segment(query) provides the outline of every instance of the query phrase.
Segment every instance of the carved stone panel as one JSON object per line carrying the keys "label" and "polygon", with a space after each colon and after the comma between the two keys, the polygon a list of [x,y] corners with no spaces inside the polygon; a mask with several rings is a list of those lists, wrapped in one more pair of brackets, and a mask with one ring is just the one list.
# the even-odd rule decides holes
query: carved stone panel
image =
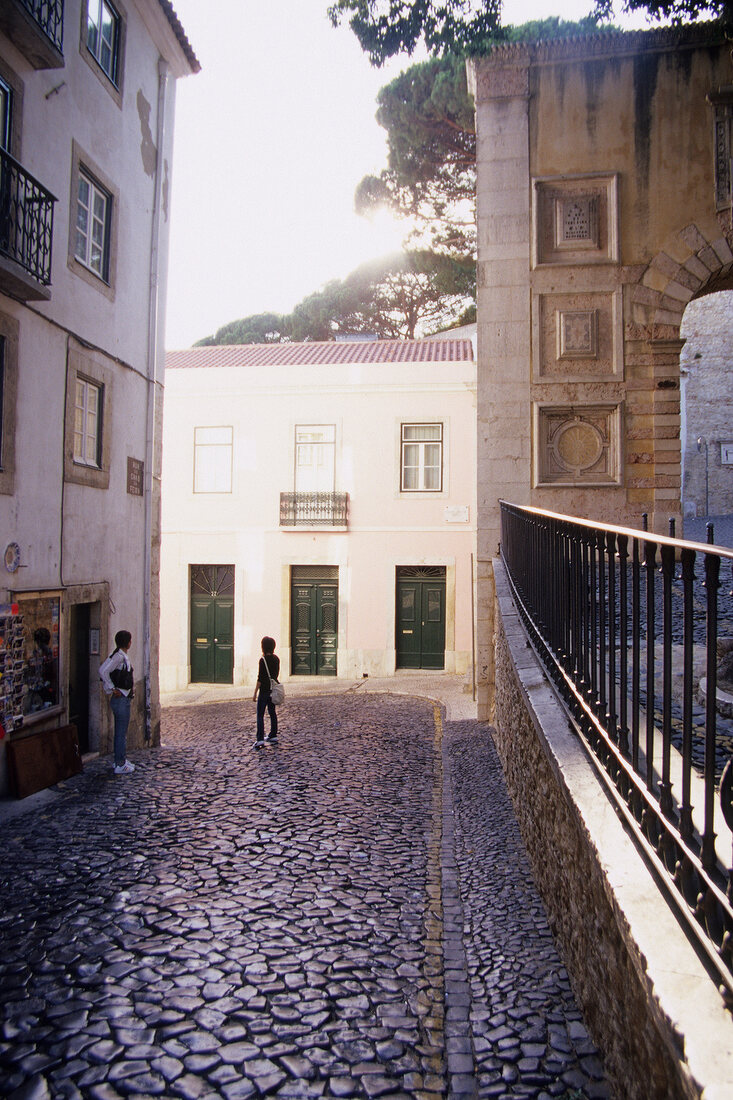
{"label": "carved stone panel", "polygon": [[618,256],[617,205],[617,179],[615,175],[586,177],[534,179],[533,183],[534,265],[553,264],[579,264],[615,262]]}
{"label": "carved stone panel", "polygon": [[620,484],[620,407],[616,405],[579,407],[535,406],[535,460],[537,485],[592,485],[607,486]]}
{"label": "carved stone panel", "polygon": [[589,292],[570,294],[540,294],[535,296],[533,303],[533,373],[535,381],[569,381],[611,379],[623,376],[623,351],[620,292],[597,293]]}
{"label": "carved stone panel", "polygon": [[710,94],[709,99],[714,109],[714,133],[715,203],[718,214],[731,214],[733,206],[733,181],[731,171],[731,155],[733,151],[733,87],[729,86]]}

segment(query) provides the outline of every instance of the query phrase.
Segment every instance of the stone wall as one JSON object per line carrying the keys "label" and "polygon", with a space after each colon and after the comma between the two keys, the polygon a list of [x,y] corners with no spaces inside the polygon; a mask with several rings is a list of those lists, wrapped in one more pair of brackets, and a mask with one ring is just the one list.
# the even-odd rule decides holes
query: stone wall
{"label": "stone wall", "polygon": [[[683,510],[685,515],[696,516],[729,514],[733,512],[733,464],[724,460],[727,456],[720,444],[733,443],[733,291],[723,291],[690,301],[683,316],[681,334],[686,341],[680,357],[683,417],[682,428],[683,484]],[[700,436],[707,444],[708,482],[706,503],[705,469],[706,465],[705,447],[698,451],[697,440]]]}
{"label": "stone wall", "polygon": [[494,561],[496,584],[496,743],[536,881],[548,911],[550,923],[592,1037],[604,1054],[607,1071],[617,1100],[674,1100],[705,1096],[709,1100],[733,1095],[733,1021],[624,829],[584,749],[539,664],[513,605],[503,564]]}

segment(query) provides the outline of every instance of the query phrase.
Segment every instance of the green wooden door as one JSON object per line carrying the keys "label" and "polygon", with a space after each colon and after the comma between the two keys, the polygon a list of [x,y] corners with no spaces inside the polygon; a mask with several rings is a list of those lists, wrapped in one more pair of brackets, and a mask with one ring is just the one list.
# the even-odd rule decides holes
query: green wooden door
{"label": "green wooden door", "polygon": [[233,683],[234,575],[234,566],[222,565],[193,565],[191,569],[190,614],[191,633],[190,642],[191,682],[216,683]]}
{"label": "green wooden door", "polygon": [[293,675],[337,675],[338,621],[338,590],[337,569],[330,567],[293,567],[291,583],[291,643],[292,653],[291,670]]}
{"label": "green wooden door", "polygon": [[396,637],[396,668],[443,669],[445,664],[445,569],[441,567],[404,567],[397,570]]}

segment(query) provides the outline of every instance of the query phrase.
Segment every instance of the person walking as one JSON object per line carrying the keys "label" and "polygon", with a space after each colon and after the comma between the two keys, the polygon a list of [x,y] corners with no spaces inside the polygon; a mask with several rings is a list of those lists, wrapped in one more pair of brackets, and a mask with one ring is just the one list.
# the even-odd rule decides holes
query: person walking
{"label": "person walking", "polygon": [[257,750],[263,748],[265,743],[264,726],[264,715],[266,709],[270,717],[270,731],[267,738],[268,743],[278,742],[278,724],[276,708],[271,698],[271,690],[272,680],[277,681],[279,675],[280,665],[279,657],[274,653],[276,643],[273,638],[266,636],[261,639],[262,656],[259,661],[257,680],[252,700],[257,702],[257,713],[256,738],[253,748]]}
{"label": "person walking", "polygon": [[99,673],[106,695],[109,699],[114,721],[114,774],[121,775],[134,772],[135,766],[126,759],[126,743],[133,693],[133,669],[127,655],[131,645],[132,637],[130,631],[122,630],[115,634],[115,649],[100,666]]}

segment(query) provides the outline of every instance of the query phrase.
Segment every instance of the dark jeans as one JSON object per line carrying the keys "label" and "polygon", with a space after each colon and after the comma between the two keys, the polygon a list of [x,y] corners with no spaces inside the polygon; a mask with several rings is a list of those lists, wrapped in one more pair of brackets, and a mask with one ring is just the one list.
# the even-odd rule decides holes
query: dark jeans
{"label": "dark jeans", "polygon": [[264,716],[266,708],[270,717],[270,736],[276,736],[278,728],[276,709],[274,705],[271,701],[270,693],[260,690],[257,697],[257,740],[264,740]]}
{"label": "dark jeans", "polygon": [[110,704],[114,719],[114,762],[116,766],[124,765],[126,758],[126,737],[130,719],[131,701],[127,695],[111,696]]}

